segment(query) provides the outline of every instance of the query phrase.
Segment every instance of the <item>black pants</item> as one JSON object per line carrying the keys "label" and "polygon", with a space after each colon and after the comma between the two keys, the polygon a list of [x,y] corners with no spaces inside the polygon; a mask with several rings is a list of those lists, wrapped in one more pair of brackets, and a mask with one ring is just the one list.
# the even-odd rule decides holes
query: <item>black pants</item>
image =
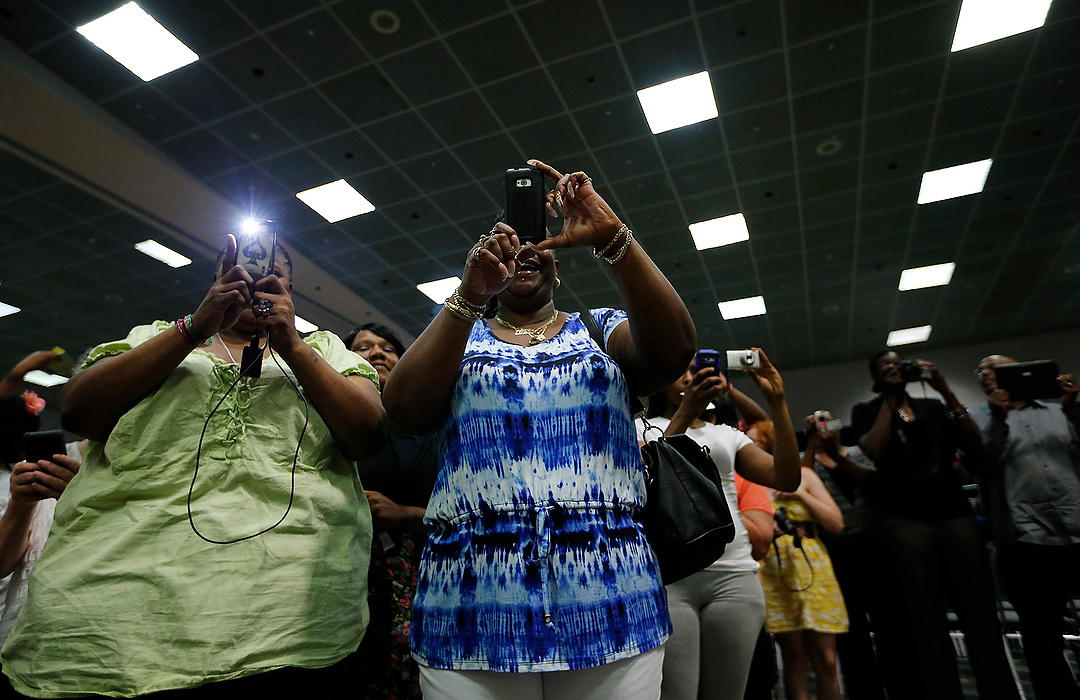
{"label": "black pants", "polygon": [[1014,543],[998,548],[998,563],[1001,582],[1018,615],[1024,650],[1035,695],[1038,700],[1080,700],[1080,691],[1064,656],[1063,623],[1067,601],[1077,588],[1077,581],[1080,576],[1080,545],[1047,546],[1024,543]]}
{"label": "black pants", "polygon": [[879,548],[876,538],[853,541],[830,538],[825,540],[834,571],[843,596],[849,619],[849,632],[836,636],[836,644],[847,697],[851,700],[885,700],[885,695],[871,633],[871,622],[878,630],[880,614],[874,617],[870,608],[878,597],[880,577],[876,560]]}
{"label": "black pants", "polygon": [[996,600],[985,543],[979,533],[974,516],[928,521],[890,517],[883,519],[881,533],[882,552],[894,598],[907,628],[907,642],[902,654],[912,681],[918,684],[918,694],[909,697],[961,700],[962,692],[946,614],[950,606],[956,613],[965,642],[981,700],[1017,700],[1018,691],[1011,673],[996,612]]}

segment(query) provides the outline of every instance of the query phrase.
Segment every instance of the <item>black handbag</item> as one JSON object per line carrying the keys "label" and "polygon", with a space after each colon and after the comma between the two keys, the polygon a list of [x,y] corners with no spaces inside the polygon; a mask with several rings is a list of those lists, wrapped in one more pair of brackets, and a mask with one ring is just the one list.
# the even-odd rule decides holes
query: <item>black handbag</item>
{"label": "black handbag", "polygon": [[[722,555],[728,543],[734,539],[735,528],[716,465],[711,458],[707,447],[701,445],[685,434],[664,436],[659,427],[646,424],[641,451],[645,464],[647,484],[647,502],[642,514],[644,529],[658,558],[663,583],[667,585],[702,570]],[[650,429],[661,433],[656,439],[648,440]]]}
{"label": "black handbag", "polygon": [[[682,579],[703,569],[721,556],[727,544],[734,539],[735,529],[717,468],[707,449],[686,435],[665,436],[660,428],[647,423],[640,400],[631,394],[630,399],[632,413],[641,417],[646,426],[642,439],[645,445],[640,449],[646,470],[647,500],[641,515],[646,536],[658,559],[662,581],[666,585]],[[595,342],[603,351],[606,347],[601,331],[588,309],[579,314]],[[661,434],[655,439],[649,440],[647,435],[651,429]]]}

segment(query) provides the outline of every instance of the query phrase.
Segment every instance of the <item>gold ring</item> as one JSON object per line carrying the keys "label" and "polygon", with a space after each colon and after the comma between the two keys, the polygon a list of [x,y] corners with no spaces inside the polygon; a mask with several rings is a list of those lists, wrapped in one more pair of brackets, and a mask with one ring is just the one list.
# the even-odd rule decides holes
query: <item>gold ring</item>
{"label": "gold ring", "polygon": [[477,247],[474,251],[472,256],[474,260],[479,260],[481,256],[481,253],[483,249],[482,247]]}

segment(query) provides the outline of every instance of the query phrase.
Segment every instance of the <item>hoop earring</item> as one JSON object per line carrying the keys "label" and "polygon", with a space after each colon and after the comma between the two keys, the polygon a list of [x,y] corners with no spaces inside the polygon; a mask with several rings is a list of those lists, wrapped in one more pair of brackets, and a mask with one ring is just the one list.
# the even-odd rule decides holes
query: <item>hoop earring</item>
{"label": "hoop earring", "polygon": [[554,288],[558,289],[561,285],[561,279],[557,277],[556,278],[554,284]]}

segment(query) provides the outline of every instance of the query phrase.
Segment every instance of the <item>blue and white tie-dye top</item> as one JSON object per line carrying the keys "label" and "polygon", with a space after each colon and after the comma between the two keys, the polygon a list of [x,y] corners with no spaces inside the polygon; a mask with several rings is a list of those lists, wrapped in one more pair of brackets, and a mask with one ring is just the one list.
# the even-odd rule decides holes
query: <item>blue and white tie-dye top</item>
{"label": "blue and white tie-dye top", "polygon": [[[629,411],[626,379],[616,363],[598,348],[575,312],[552,340],[526,348],[498,340],[483,321],[473,326],[440,442],[440,470],[425,518],[432,529],[423,557],[412,621],[413,654],[421,664],[436,668],[529,672],[588,668],[639,654],[663,644],[671,628],[656,561],[636,516],[645,499],[644,472]],[[592,310],[605,338],[628,317],[621,310]]]}

